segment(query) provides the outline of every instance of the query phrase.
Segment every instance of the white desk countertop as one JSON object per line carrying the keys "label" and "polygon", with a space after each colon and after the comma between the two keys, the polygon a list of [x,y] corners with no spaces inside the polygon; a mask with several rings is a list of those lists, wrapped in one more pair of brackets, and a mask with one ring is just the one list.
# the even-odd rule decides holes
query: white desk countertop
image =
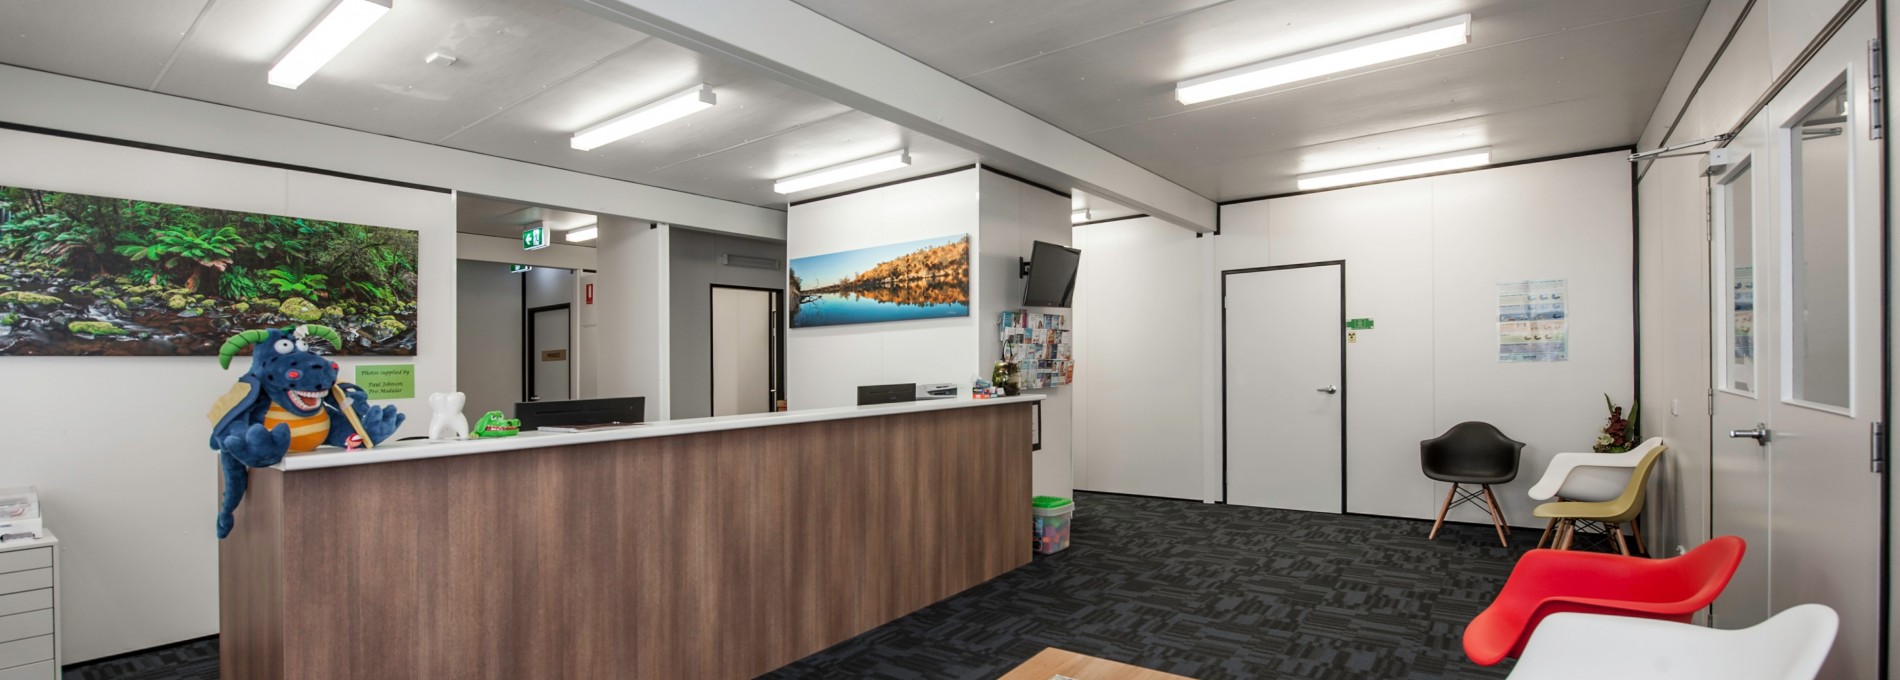
{"label": "white desk countertop", "polygon": [[[511,437],[442,442],[420,440],[388,442],[373,449],[349,451],[332,448],[288,456],[273,468],[289,472],[337,467],[499,452],[524,449],[563,446],[721,431],[986,406],[1028,403],[1043,400],[1045,395],[1025,394],[1020,396],[985,399],[962,398],[713,417],[666,421],[576,433],[547,433],[527,430]],[[410,420],[430,418],[430,413],[408,413]]]}

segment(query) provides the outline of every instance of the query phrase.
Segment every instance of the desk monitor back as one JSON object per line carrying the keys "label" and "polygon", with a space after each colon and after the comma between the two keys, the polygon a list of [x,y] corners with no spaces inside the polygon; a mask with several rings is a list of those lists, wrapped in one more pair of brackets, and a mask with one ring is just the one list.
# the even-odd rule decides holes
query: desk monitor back
{"label": "desk monitor back", "polygon": [[607,424],[611,423],[636,424],[644,421],[644,397],[524,402],[516,404],[516,416],[520,421],[520,428],[525,431],[551,426],[570,426]]}

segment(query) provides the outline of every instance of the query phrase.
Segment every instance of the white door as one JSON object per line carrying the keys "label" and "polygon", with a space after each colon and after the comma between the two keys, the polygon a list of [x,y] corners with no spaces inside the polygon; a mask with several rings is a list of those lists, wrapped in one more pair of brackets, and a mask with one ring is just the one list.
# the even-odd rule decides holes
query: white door
{"label": "white door", "polygon": [[1343,306],[1344,262],[1224,272],[1224,398],[1226,500],[1232,504],[1333,513],[1344,512],[1343,429],[1345,390],[1343,356],[1345,323]]}
{"label": "white door", "polygon": [[[1875,678],[1879,652],[1881,476],[1872,468],[1870,434],[1881,408],[1880,142],[1870,138],[1867,44],[1875,35],[1874,7],[1866,5],[1813,57],[1748,128],[1757,138],[1753,160],[1754,308],[1752,315],[1753,366],[1737,365],[1732,345],[1718,352],[1715,424],[1718,444],[1712,520],[1717,527],[1766,533],[1765,541],[1750,540],[1749,552],[1765,556],[1765,579],[1751,573],[1731,586],[1716,610],[1716,626],[1730,629],[1801,603],[1822,603],[1834,608],[1842,617],[1837,640],[1820,678]],[[1751,398],[1739,394],[1734,385],[1752,375]],[[1735,277],[1733,265],[1719,264],[1716,276]],[[1766,520],[1755,519],[1765,505]]]}
{"label": "white door", "polygon": [[570,348],[571,315],[567,305],[556,308],[533,311],[530,316],[532,342],[528,359],[532,367],[530,401],[554,401],[571,399]]}
{"label": "white door", "polygon": [[[1710,191],[1712,296],[1714,406],[1717,422],[1750,424],[1769,420],[1768,401],[1761,396],[1775,394],[1773,371],[1761,371],[1763,364],[1772,365],[1775,343],[1758,340],[1756,318],[1771,316],[1767,296],[1758,296],[1755,273],[1765,250],[1755,247],[1764,234],[1772,234],[1773,212],[1758,210],[1769,202],[1756,200],[1762,186],[1772,188],[1773,153],[1766,145],[1767,130],[1753,124],[1727,147],[1734,161],[1726,173],[1712,180]],[[1736,535],[1750,547],[1730,584],[1711,609],[1717,624],[1728,629],[1752,626],[1769,617],[1768,576],[1771,486],[1768,448],[1751,439],[1723,437],[1712,440],[1711,481],[1711,535]]]}
{"label": "white door", "polygon": [[768,412],[772,410],[776,397],[773,390],[775,361],[773,304],[777,295],[772,291],[714,286],[712,290],[712,403],[712,415],[717,416]]}

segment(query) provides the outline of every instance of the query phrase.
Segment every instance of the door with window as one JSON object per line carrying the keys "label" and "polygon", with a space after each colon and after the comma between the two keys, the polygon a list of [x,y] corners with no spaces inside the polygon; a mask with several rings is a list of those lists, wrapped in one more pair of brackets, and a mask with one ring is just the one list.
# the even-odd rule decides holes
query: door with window
{"label": "door with window", "polygon": [[1870,137],[1868,45],[1875,35],[1874,10],[1863,7],[1789,83],[1730,146],[1748,158],[1712,187],[1715,338],[1715,369],[1712,530],[1748,539],[1750,557],[1713,610],[1718,628],[1741,628],[1800,603],[1825,603],[1842,615],[1838,638],[1821,678],[1874,678],[1879,651],[1880,549],[1883,527],[1879,474],[1870,437],[1881,407],[1881,142]]}
{"label": "door with window", "polygon": [[1225,499],[1231,504],[1332,513],[1344,513],[1345,322],[1343,261],[1223,272],[1223,328]]}

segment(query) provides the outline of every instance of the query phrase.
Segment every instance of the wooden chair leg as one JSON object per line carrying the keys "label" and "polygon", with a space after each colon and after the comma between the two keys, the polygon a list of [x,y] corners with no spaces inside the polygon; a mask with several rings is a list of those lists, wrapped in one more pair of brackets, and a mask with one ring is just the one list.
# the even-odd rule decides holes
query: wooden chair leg
{"label": "wooden chair leg", "polygon": [[1459,484],[1452,484],[1428,537],[1428,540],[1434,540],[1436,535],[1442,527],[1449,509],[1452,503],[1454,495],[1459,488]]}
{"label": "wooden chair leg", "polygon": [[1559,543],[1557,547],[1558,550],[1571,550],[1576,528],[1573,520],[1563,519],[1559,529]]}
{"label": "wooden chair leg", "polygon": [[1551,518],[1547,524],[1547,526],[1535,547],[1540,549],[1544,547],[1547,540],[1551,538],[1551,535],[1558,522],[1557,518]]}
{"label": "wooden chair leg", "polygon": [[1633,536],[1638,549],[1646,557],[1650,556],[1647,545],[1642,536],[1640,529],[1640,515],[1632,518],[1630,523]]}
{"label": "wooden chair leg", "polygon": [[1484,496],[1494,525],[1496,529],[1502,546],[1508,547],[1507,532],[1501,509],[1489,485],[1481,485]]}
{"label": "wooden chair leg", "polygon": [[1610,526],[1619,553],[1624,556],[1630,556],[1630,552],[1626,543],[1624,537],[1620,524],[1610,524]]}

